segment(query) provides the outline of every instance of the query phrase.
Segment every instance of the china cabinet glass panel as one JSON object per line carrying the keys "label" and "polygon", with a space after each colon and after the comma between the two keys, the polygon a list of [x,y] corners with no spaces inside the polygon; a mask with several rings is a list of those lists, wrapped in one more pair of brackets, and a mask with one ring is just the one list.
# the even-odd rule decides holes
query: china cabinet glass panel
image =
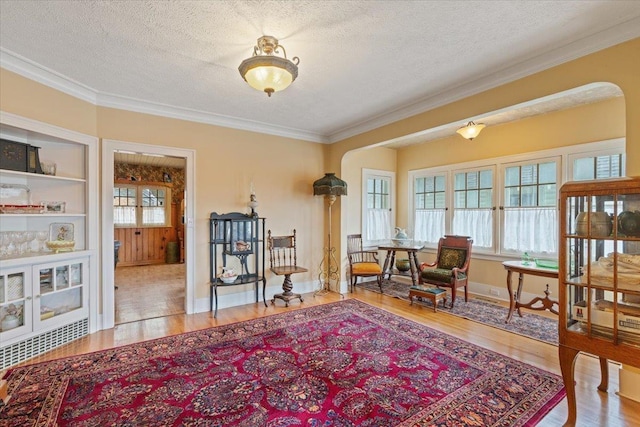
{"label": "china cabinet glass panel", "polygon": [[606,360],[609,359],[640,368],[640,178],[621,178],[608,180],[572,182],[564,184],[560,192],[560,287],[560,361],[569,404],[568,426],[575,422],[575,397],[573,373],[573,361],[578,352],[582,351],[600,356],[603,379],[599,390],[606,390]]}
{"label": "china cabinet glass panel", "polygon": [[13,336],[16,332],[20,333],[21,328],[29,325],[30,305],[31,295],[29,291],[31,285],[29,282],[29,275],[24,271],[8,271],[0,274],[0,340],[4,339],[9,336]]}
{"label": "china cabinet glass panel", "polygon": [[86,307],[84,283],[82,282],[83,274],[83,269],[86,263],[75,261],[67,263],[59,263],[53,266],[49,265],[37,267],[37,277],[39,278],[40,300],[40,313],[39,320],[42,321],[66,314]]}

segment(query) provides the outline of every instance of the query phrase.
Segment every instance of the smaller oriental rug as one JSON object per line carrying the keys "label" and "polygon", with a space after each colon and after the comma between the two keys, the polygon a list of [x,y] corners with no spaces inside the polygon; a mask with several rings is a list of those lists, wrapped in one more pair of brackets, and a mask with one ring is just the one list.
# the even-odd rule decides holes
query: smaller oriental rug
{"label": "smaller oriental rug", "polygon": [[8,374],[10,399],[7,406],[0,408],[0,426],[278,426],[390,426],[533,426],[565,396],[560,377],[355,300],[347,300],[288,312],[247,321],[13,369]]}
{"label": "smaller oriental rug", "polygon": [[[533,310],[522,309],[523,318],[515,312],[509,324],[504,323],[508,313],[508,307],[470,297],[468,302],[464,302],[464,293],[459,290],[453,310],[448,305],[444,308],[439,304],[438,311],[444,312],[493,327],[505,330],[554,345],[558,345],[558,323],[557,318],[550,318],[538,315]],[[408,301],[410,284],[391,280],[383,280],[383,294]],[[362,288],[373,292],[380,293],[380,288],[374,280],[357,284],[356,288]],[[420,301],[414,298],[414,304],[423,304],[431,309],[432,305],[430,301],[426,300]],[[446,303],[450,305],[450,294]]]}

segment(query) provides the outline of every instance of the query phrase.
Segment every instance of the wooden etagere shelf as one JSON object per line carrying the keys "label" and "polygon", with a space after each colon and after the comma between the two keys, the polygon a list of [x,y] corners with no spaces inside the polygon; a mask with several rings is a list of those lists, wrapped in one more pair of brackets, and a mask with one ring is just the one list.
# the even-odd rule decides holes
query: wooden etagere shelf
{"label": "wooden etagere shelf", "polygon": [[[218,287],[254,284],[255,290],[255,301],[259,302],[259,285],[261,281],[264,305],[267,306],[265,294],[266,288],[265,265],[265,218],[236,212],[224,214],[218,214],[214,212],[210,216],[210,309],[214,311],[214,317],[217,317],[218,301]],[[225,280],[221,277],[225,270],[234,268],[235,279],[228,278]]]}

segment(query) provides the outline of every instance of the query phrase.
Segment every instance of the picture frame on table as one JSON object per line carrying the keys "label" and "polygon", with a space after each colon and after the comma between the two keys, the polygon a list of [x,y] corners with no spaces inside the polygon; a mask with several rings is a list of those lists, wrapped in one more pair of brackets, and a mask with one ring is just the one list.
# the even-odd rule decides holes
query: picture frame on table
{"label": "picture frame on table", "polygon": [[62,201],[44,201],[42,202],[41,202],[43,206],[43,212],[46,213],[65,213],[66,211],[66,202]]}

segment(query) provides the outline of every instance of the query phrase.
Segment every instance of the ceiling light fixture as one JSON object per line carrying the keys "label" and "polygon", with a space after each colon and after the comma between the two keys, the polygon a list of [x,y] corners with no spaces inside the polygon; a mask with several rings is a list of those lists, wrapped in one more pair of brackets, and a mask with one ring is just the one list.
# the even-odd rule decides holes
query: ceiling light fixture
{"label": "ceiling light fixture", "polygon": [[482,123],[477,124],[471,121],[464,126],[458,129],[456,132],[466,139],[471,140],[478,136],[482,129],[486,127],[486,125]]}
{"label": "ceiling light fixture", "polygon": [[[281,91],[289,86],[298,77],[298,70],[299,58],[294,56],[293,60],[287,59],[286,52],[283,46],[279,45],[278,40],[271,36],[262,36],[257,40],[257,44],[254,48],[253,56],[242,61],[238,69],[244,80],[252,87],[258,90],[266,92],[269,97],[275,92]],[[280,49],[283,56],[277,56],[274,54],[280,54]]]}

